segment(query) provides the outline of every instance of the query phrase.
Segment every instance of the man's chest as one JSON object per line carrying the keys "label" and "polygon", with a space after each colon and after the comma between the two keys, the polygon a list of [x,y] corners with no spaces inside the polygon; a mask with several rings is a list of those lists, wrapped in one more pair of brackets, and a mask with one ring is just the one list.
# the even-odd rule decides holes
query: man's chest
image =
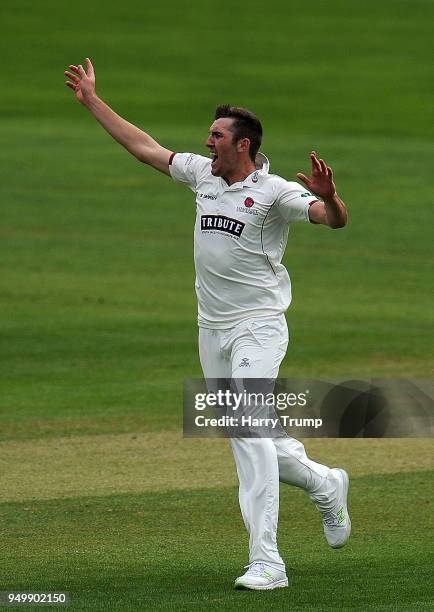
{"label": "man's chest", "polygon": [[211,227],[213,223],[219,224],[219,220],[211,221],[216,217],[221,217],[243,225],[243,227],[260,227],[269,216],[273,206],[273,194],[266,189],[246,187],[235,189],[223,189],[217,185],[210,184],[206,184],[199,185],[196,194],[196,207],[198,219],[202,226],[207,224]]}
{"label": "man's chest", "polygon": [[198,258],[211,266],[224,266],[235,258],[240,266],[245,261],[250,261],[249,256],[262,253],[265,247],[269,248],[281,243],[283,227],[282,220],[277,210],[275,196],[272,190],[260,185],[241,185],[230,188],[204,181],[197,186],[196,197],[195,251]]}

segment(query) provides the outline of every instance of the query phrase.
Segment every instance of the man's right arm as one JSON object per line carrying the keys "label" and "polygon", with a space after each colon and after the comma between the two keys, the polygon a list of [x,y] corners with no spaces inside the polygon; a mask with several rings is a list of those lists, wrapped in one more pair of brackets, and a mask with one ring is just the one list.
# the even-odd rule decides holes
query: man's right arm
{"label": "man's right arm", "polygon": [[92,114],[110,135],[140,161],[170,176],[169,165],[172,151],[164,148],[150,136],[118,115],[96,95],[94,70],[90,59],[86,58],[87,73],[82,66],[69,65],[70,71],[64,71],[68,79],[66,85],[74,90],[77,98]]}

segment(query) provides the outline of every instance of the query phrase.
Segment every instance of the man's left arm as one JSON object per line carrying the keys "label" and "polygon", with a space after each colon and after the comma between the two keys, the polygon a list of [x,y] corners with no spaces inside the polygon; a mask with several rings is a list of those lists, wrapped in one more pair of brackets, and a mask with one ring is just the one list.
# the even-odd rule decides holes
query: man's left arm
{"label": "man's left arm", "polygon": [[298,172],[297,176],[306,186],[311,191],[322,199],[312,203],[309,209],[309,217],[312,222],[326,225],[334,229],[342,228],[347,224],[348,216],[346,206],[336,192],[336,187],[333,180],[333,171],[321,158],[319,161],[314,151],[310,154],[312,165],[312,175],[310,179],[303,174]]}

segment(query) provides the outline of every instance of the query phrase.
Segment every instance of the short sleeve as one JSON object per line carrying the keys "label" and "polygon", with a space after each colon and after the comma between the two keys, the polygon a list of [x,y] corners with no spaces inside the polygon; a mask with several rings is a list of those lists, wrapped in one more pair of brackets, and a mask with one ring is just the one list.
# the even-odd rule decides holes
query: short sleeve
{"label": "short sleeve", "polygon": [[300,221],[309,221],[309,208],[312,203],[319,199],[311,193],[304,187],[298,183],[294,182],[290,182],[282,180],[282,183],[279,187],[277,194],[276,205],[280,214],[285,221],[289,223]]}
{"label": "short sleeve", "polygon": [[191,153],[175,153],[172,158],[169,167],[170,174],[174,181],[188,185],[194,192],[201,177],[209,170],[211,160],[202,156]]}

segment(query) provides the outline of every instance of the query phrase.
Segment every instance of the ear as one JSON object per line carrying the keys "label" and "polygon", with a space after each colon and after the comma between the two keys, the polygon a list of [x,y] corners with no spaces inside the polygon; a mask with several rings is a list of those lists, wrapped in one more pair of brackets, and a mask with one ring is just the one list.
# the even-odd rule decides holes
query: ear
{"label": "ear", "polygon": [[249,152],[250,144],[250,139],[246,138],[242,139],[237,142],[237,152],[241,153],[244,152]]}

